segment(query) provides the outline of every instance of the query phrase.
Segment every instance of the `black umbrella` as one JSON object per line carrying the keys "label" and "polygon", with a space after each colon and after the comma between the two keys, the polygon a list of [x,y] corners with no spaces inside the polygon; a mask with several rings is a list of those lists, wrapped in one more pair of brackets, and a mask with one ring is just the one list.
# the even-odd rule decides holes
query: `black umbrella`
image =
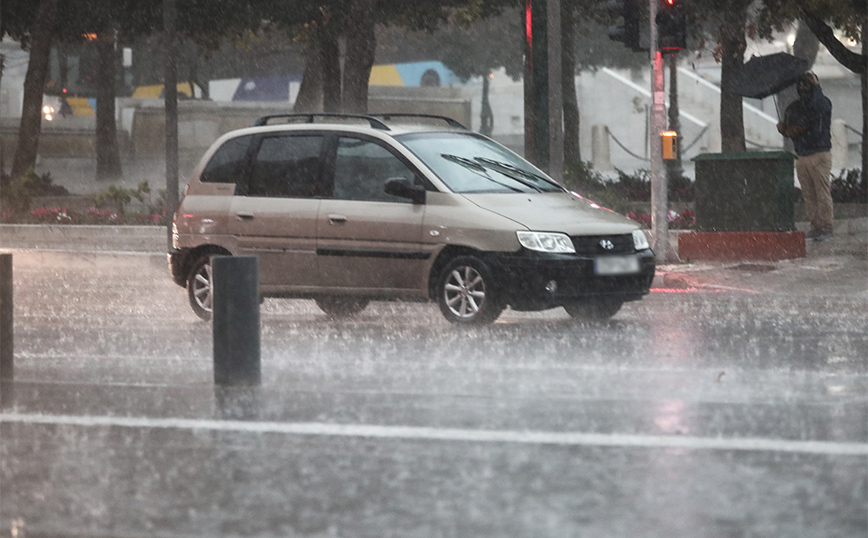
{"label": "black umbrella", "polygon": [[810,62],[782,52],[765,56],[753,57],[747,62],[742,67],[729,82],[724,89],[730,92],[747,97],[760,99],[779,92],[797,81],[800,76],[810,68]]}

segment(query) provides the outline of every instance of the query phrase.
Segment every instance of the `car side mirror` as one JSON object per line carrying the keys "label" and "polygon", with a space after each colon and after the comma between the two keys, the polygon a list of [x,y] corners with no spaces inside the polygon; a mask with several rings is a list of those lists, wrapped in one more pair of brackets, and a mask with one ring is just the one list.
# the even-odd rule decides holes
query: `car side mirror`
{"label": "car side mirror", "polygon": [[416,184],[411,180],[401,177],[386,179],[384,189],[387,194],[409,199],[414,203],[419,204],[424,204],[426,200],[426,191],[424,187]]}

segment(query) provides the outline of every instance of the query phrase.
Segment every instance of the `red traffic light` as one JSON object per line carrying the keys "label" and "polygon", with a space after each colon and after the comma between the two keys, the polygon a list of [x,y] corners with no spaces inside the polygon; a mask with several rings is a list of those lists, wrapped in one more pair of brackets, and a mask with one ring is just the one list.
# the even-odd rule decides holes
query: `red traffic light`
{"label": "red traffic light", "polygon": [[658,49],[662,51],[676,51],[686,47],[686,16],[683,4],[680,0],[660,0],[659,7],[656,17],[656,23],[658,31]]}

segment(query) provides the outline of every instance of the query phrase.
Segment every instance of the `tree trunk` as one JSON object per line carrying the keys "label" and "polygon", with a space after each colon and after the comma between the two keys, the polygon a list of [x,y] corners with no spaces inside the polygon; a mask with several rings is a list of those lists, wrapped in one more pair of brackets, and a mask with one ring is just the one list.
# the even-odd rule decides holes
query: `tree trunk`
{"label": "tree trunk", "polygon": [[563,2],[561,23],[562,33],[562,85],[564,136],[564,161],[565,167],[579,164],[581,160],[580,137],[580,116],[575,84],[576,68],[576,23],[573,10],[569,7],[569,3]]}
{"label": "tree trunk", "polygon": [[201,62],[196,57],[194,60],[193,66],[191,68],[191,80],[199,87],[201,94],[201,99],[204,101],[211,101],[209,83],[211,79],[211,67],[207,57],[203,58]]}
{"label": "tree trunk", "polygon": [[98,58],[97,62],[96,129],[96,177],[98,181],[118,179],[122,177],[122,172],[117,138],[115,101],[116,93],[116,75],[115,36],[111,29],[98,34],[95,42]]}
{"label": "tree trunk", "polygon": [[331,21],[318,31],[319,46],[321,54],[321,61],[323,97],[323,110],[327,113],[339,113],[341,105],[341,79],[340,50],[335,23]]}
{"label": "tree trunk", "polygon": [[68,54],[65,46],[59,42],[56,48],[57,54],[59,73],[59,81],[61,90],[65,90],[68,86],[69,82],[69,67]]}
{"label": "tree trunk", "polygon": [[[5,158],[4,154],[2,141],[2,137],[0,137],[0,178],[5,174]],[[4,67],[4,56],[0,53],[0,89],[2,89],[2,75]]]}
{"label": "tree trunk", "polygon": [[861,74],[862,119],[862,133],[861,150],[862,156],[861,183],[863,189],[868,188],[868,38],[866,38],[866,31],[868,31],[868,19],[862,24],[862,55],[865,68]]}
{"label": "tree trunk", "polygon": [[302,80],[294,106],[294,112],[315,112],[322,111],[322,104],[323,82],[322,75],[319,43],[315,36],[311,36],[305,51],[305,64]]}
{"label": "tree trunk", "polygon": [[[735,76],[741,68],[744,62],[744,52],[746,48],[745,28],[746,24],[746,6],[741,2],[733,2],[732,8],[726,11],[721,29],[722,56],[721,61],[721,88],[727,88],[731,78]],[[720,123],[722,152],[742,152],[746,151],[744,127],[742,96],[727,91],[722,89],[720,105]]]}
{"label": "tree trunk", "polygon": [[374,8],[374,0],[356,0],[350,13],[346,35],[346,58],[343,75],[342,102],[342,110],[347,113],[368,113],[368,93],[370,76],[375,57],[376,43]]}
{"label": "tree trunk", "polygon": [[819,40],[807,24],[800,22],[798,26],[792,52],[794,56],[808,61],[812,66],[814,63],[819,50]]}
{"label": "tree trunk", "polygon": [[[802,20],[806,23],[817,37],[824,45],[832,56],[845,67],[855,73],[861,74],[868,70],[868,62],[864,53],[860,54],[851,51],[835,37],[834,32],[831,27],[817,17],[812,14],[806,14]],[[864,43],[864,29],[865,23],[863,23],[863,41]]]}
{"label": "tree trunk", "polygon": [[48,70],[51,46],[54,30],[58,0],[41,0],[31,36],[29,61],[24,84],[24,96],[18,143],[11,172],[13,178],[21,177],[28,169],[35,166],[41,127],[43,95]]}
{"label": "tree trunk", "polygon": [[491,136],[493,131],[493,112],[490,103],[490,78],[489,74],[484,74],[483,77],[482,98],[481,103],[480,126],[480,133],[486,136]]}

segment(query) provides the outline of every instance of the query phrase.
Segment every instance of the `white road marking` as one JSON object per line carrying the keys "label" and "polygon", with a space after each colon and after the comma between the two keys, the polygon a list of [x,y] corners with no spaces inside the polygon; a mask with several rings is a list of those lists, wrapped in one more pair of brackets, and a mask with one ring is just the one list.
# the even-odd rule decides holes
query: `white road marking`
{"label": "white road marking", "polygon": [[170,418],[52,415],[16,413],[0,413],[0,423],[13,423],[94,427],[113,427],[176,429],[180,430],[231,431],[243,433],[268,433],[313,436],[356,437],[408,440],[441,441],[611,447],[618,448],[671,448],[701,450],[753,451],[851,456],[868,456],[868,443],[782,440],[754,438],[710,438],[686,436],[673,436],[529,431],[461,429],[353,424],[259,422],[246,421]]}

